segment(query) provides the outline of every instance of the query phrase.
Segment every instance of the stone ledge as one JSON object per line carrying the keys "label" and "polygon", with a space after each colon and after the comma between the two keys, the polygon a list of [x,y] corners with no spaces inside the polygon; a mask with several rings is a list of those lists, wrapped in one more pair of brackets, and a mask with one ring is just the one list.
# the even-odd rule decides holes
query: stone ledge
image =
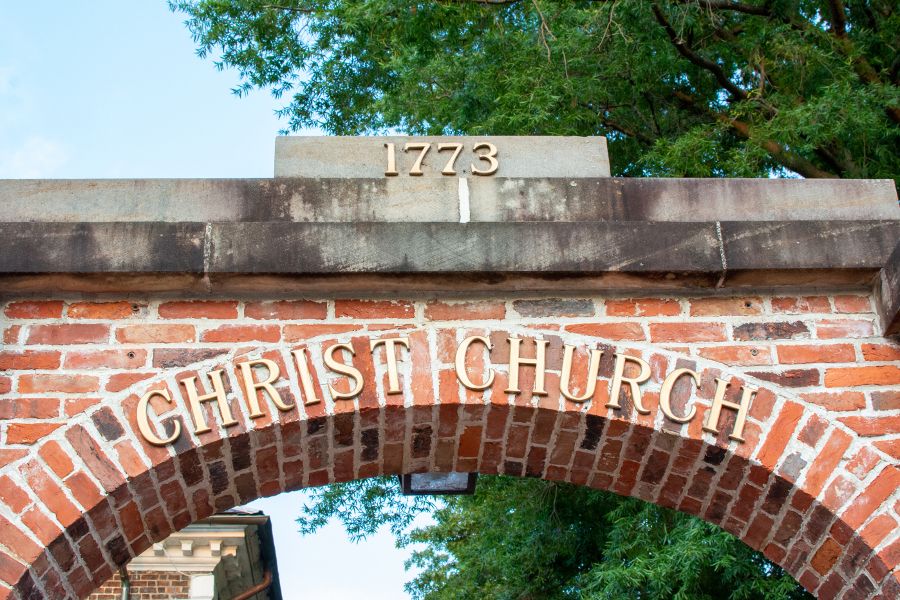
{"label": "stone ledge", "polygon": [[[0,180],[0,212],[5,222],[106,222],[110,221],[215,222],[286,221],[311,222],[460,222],[458,179],[379,179],[275,179],[135,180]],[[871,220],[900,219],[896,189],[892,180],[651,179],[647,178],[542,179],[468,178],[472,222],[547,221],[667,221],[676,222],[814,220]]]}
{"label": "stone ledge", "polygon": [[51,273],[152,273],[342,275],[358,273],[399,274],[539,274],[543,277],[610,273],[647,274],[685,273],[726,278],[731,271],[812,270],[875,272],[886,263],[900,234],[900,221],[867,221],[672,223],[636,221],[630,222],[552,223],[322,223],[258,222],[236,223],[0,223],[0,274]]}
{"label": "stone ledge", "polygon": [[900,241],[894,250],[876,279],[875,294],[879,307],[879,311],[884,325],[885,335],[900,335]]}

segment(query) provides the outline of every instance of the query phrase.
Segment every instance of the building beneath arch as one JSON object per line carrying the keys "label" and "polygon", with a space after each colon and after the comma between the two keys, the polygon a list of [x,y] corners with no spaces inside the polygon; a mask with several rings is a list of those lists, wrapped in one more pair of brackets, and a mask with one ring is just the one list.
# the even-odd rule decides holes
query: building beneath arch
{"label": "building beneath arch", "polygon": [[[265,495],[383,474],[459,471],[537,477],[606,489],[694,514],[731,532],[781,566],[819,598],[900,598],[900,447],[900,210],[892,181],[610,179],[603,159],[570,167],[565,143],[460,139],[464,146],[490,142],[499,162],[493,174],[443,176],[426,158],[422,176],[384,174],[381,139],[332,140],[281,141],[274,180],[0,181],[0,284],[2,288],[0,374],[0,598],[85,598],[136,556],[182,528]],[[339,179],[315,161],[317,156],[348,163]],[[527,152],[552,147],[545,160]]]}

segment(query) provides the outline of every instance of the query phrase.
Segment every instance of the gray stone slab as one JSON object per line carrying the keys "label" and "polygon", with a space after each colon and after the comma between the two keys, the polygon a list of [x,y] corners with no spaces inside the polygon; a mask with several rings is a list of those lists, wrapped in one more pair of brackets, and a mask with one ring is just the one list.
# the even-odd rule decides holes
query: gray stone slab
{"label": "gray stone slab", "polygon": [[879,269],[884,265],[900,238],[900,221],[784,221],[780,222],[721,222],[721,230],[728,271],[779,269]]}
{"label": "gray stone slab", "polygon": [[[138,180],[0,180],[0,213],[7,222],[197,221],[396,222],[460,222],[459,179],[376,178],[372,179],[278,179]],[[892,180],[647,179],[620,178],[563,179],[468,178],[470,219],[474,222],[547,221],[669,221],[678,222],[796,220],[877,220],[900,219],[895,186]]]}
{"label": "gray stone slab", "polygon": [[884,326],[885,335],[900,335],[900,240],[877,276],[875,289],[875,296],[878,302],[880,315]]}
{"label": "gray stone slab", "polygon": [[699,273],[718,272],[721,264],[714,224],[621,222],[616,223],[476,223],[466,225],[443,223],[390,223],[314,224],[292,223],[217,223],[212,225],[212,250],[209,261],[209,273],[295,273],[299,274],[392,273],[522,273],[676,272]]}
{"label": "gray stone slab", "polygon": [[0,223],[0,274],[31,273],[202,273],[204,268],[203,246],[205,227],[203,223]]}
{"label": "gray stone slab", "polygon": [[497,150],[498,169],[491,177],[562,177],[567,178],[610,177],[610,170],[605,137],[519,136],[363,137],[308,136],[276,137],[274,177],[375,178],[385,177],[388,152],[384,144],[394,143],[397,178],[410,178],[409,173],[419,155],[419,149],[403,150],[406,143],[431,143],[431,148],[423,159],[420,178],[447,178],[442,173],[453,152],[448,150],[438,152],[438,143],[462,143],[463,148],[455,164],[456,177],[476,177],[472,169],[487,170],[490,164],[476,157],[487,150],[474,151],[474,145],[485,142],[493,143]]}

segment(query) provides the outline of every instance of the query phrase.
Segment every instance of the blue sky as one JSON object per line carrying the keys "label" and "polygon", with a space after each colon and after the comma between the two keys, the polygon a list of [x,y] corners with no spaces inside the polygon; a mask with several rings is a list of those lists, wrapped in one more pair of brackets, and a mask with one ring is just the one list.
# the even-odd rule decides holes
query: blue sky
{"label": "blue sky", "polygon": [[[274,138],[282,125],[273,114],[278,104],[263,92],[239,99],[229,92],[238,82],[234,72],[217,72],[210,61],[197,58],[182,16],[169,13],[165,0],[5,1],[0,1],[0,178],[61,178],[272,177]],[[273,517],[283,593],[287,600],[395,599],[405,596],[402,584],[410,578],[402,566],[407,554],[394,548],[392,537],[385,531],[361,544],[350,544],[340,524],[333,523],[313,537],[300,537],[293,522],[303,505],[303,494],[293,493],[253,503]]]}

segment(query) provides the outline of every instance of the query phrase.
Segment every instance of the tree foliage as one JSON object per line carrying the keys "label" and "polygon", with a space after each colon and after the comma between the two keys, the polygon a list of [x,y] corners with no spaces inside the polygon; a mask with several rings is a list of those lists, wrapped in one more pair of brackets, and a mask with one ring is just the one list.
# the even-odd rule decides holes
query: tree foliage
{"label": "tree foliage", "polygon": [[[424,600],[570,600],[619,600],[629,598],[653,600],[790,600],[811,597],[776,565],[717,527],[680,513],[591,488],[531,479],[481,476],[474,496],[449,497],[437,505],[431,498],[403,498],[395,479],[370,479],[316,489],[298,522],[302,532],[312,533],[333,517],[340,518],[355,540],[389,524],[401,546],[413,549],[409,564],[419,572],[406,588],[413,598]],[[413,526],[416,515],[433,512],[433,519],[427,525]]]}
{"label": "tree foliage", "polygon": [[171,7],[186,14],[201,56],[213,56],[220,68],[237,68],[242,82],[238,93],[261,87],[286,100],[282,112],[289,131],[312,125],[334,134],[358,134],[391,130],[419,134],[608,135],[614,172],[620,175],[695,176],[765,176],[774,172],[812,177],[896,177],[900,167],[900,7],[895,0],[317,0],[171,0]]}

